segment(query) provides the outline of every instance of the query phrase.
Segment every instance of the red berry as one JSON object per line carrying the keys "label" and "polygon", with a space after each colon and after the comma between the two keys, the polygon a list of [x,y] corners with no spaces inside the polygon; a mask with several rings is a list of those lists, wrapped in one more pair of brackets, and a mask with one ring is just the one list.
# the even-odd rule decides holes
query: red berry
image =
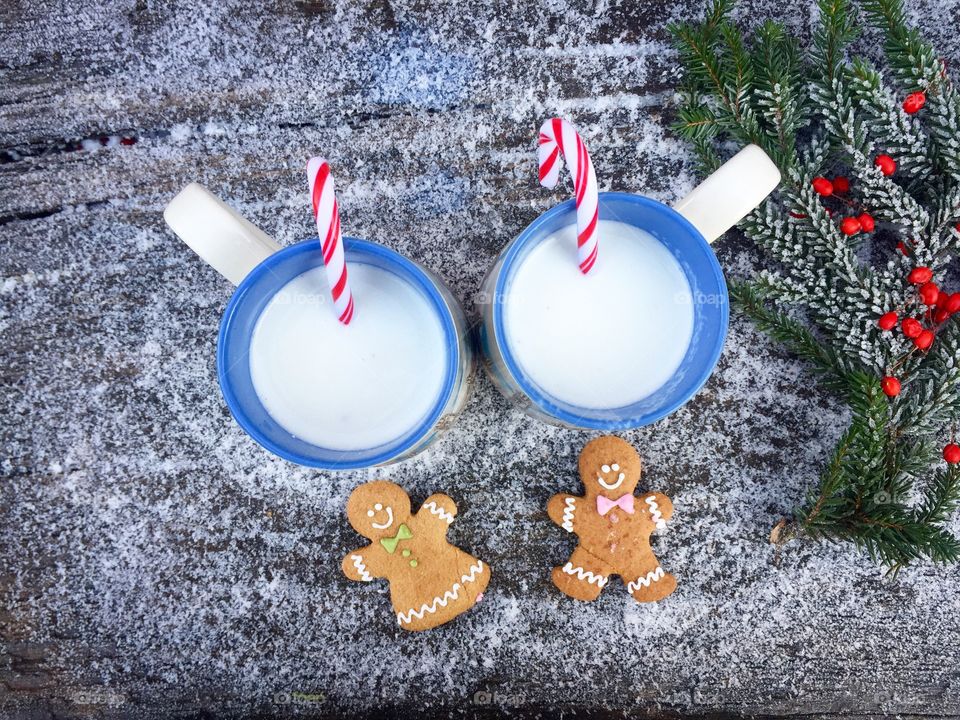
{"label": "red berry", "polygon": [[896,250],[899,251],[902,255],[906,256],[908,251],[906,246],[902,241],[897,243]]}
{"label": "red berry", "polygon": [[950,295],[946,303],[945,308],[951,315],[959,311],[960,311],[960,292]]}
{"label": "red berry", "polygon": [[943,449],[943,457],[946,462],[950,464],[956,464],[960,463],[960,446],[954,443],[948,443]]}
{"label": "red berry", "polygon": [[913,114],[917,112],[925,105],[926,97],[924,92],[920,91],[909,94],[903,102],[903,108],[906,113]]}
{"label": "red berry", "polygon": [[890,376],[884,376],[881,381],[881,390],[889,397],[895,397],[901,392],[901,383],[897,378]]}
{"label": "red berry", "polygon": [[910,283],[920,285],[927,283],[932,279],[933,274],[930,268],[924,266],[920,266],[914,268],[909,274],[907,279]]}
{"label": "red berry", "polygon": [[845,217],[840,224],[840,229],[843,234],[850,236],[854,235],[861,231],[861,223],[856,217]]}
{"label": "red berry", "polygon": [[959,222],[955,224],[954,228],[958,231],[960,231],[960,222]]}
{"label": "red berry", "polygon": [[[939,325],[947,320],[950,316],[950,312],[945,308],[938,308],[934,314],[933,319],[935,323]],[[941,297],[945,295],[945,293],[941,293]]]}
{"label": "red berry", "polygon": [[923,303],[928,306],[932,306],[936,305],[939,295],[939,289],[935,283],[931,282],[927,282],[919,288],[918,293]]}
{"label": "red berry", "polygon": [[917,348],[921,350],[928,350],[933,343],[935,337],[933,332],[929,330],[924,330],[914,339],[914,343]]}
{"label": "red berry", "polygon": [[832,181],[832,185],[834,193],[845,193],[849,191],[850,187],[850,183],[848,178],[844,176],[836,176]]}
{"label": "red berry", "polygon": [[875,165],[879,167],[883,175],[888,176],[892,175],[896,170],[896,163],[894,159],[888,155],[882,154],[875,157]]}
{"label": "red berry", "polygon": [[865,212],[857,217],[864,232],[873,232],[875,228],[875,222],[872,216]]}
{"label": "red berry", "polygon": [[923,328],[920,322],[914,318],[905,318],[900,325],[904,336],[910,339],[915,339],[923,332]]}
{"label": "red berry", "polygon": [[878,320],[878,325],[881,329],[886,331],[891,330],[895,327],[898,321],[898,313],[891,311],[882,315]]}
{"label": "red berry", "polygon": [[834,191],[834,187],[830,180],[823,177],[817,177],[813,179],[812,184],[815,191],[822,196],[828,196],[832,195]]}

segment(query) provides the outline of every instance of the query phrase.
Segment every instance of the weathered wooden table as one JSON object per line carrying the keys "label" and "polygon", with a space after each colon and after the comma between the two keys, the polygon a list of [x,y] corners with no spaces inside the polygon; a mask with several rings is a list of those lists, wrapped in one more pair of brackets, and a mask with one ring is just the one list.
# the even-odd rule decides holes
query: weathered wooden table
{"label": "weathered wooden table", "polygon": [[[494,9],[481,3],[373,2],[83,2],[4,3],[0,8],[0,292],[2,479],[0,494],[0,716],[114,718],[325,715],[382,707],[426,709],[432,715],[585,709],[601,714],[960,715],[960,568],[916,567],[892,582],[851,548],[792,544],[778,556],[766,540],[771,527],[804,494],[847,420],[844,408],[820,391],[802,367],[736,317],[718,371],[695,400],[668,419],[628,435],[644,455],[645,485],[670,494],[678,510],[669,531],[655,542],[662,563],[680,578],[679,591],[663,604],[638,606],[613,582],[595,604],[573,603],[550,585],[549,569],[567,558],[571,540],[546,518],[544,503],[553,492],[576,488],[575,457],[589,434],[544,426],[512,410],[482,377],[460,423],[430,452],[384,472],[329,474],[293,466],[260,450],[233,422],[217,389],[214,352],[218,321],[232,289],[165,229],[160,213],[167,199],[191,179],[206,184],[284,244],[311,234],[303,166],[309,154],[324,153],[335,167],[347,232],[387,244],[437,271],[468,305],[495,253],[530,220],[570,191],[546,192],[535,185],[534,134],[542,118],[559,112],[578,123],[593,150],[602,188],[641,191],[669,202],[693,186],[686,150],[666,129],[678,71],[665,24],[701,10],[699,1],[523,4]],[[338,570],[341,555],[359,542],[341,511],[350,489],[365,479],[386,476],[404,484],[419,503],[432,491],[447,491],[461,506],[450,536],[495,568],[487,599],[472,612],[435,632],[410,636],[398,630],[383,586],[350,584]],[[960,60],[957,0],[914,0],[915,18],[952,61]],[[740,7],[744,22],[782,16],[805,37],[812,9],[763,0]],[[716,245],[722,264],[732,274],[749,272],[758,259],[748,244],[733,233]]]}

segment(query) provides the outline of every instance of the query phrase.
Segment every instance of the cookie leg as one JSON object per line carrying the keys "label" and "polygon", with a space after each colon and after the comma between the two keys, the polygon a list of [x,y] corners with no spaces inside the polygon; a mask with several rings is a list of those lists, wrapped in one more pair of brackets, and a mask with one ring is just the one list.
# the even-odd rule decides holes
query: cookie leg
{"label": "cookie leg", "polygon": [[591,601],[597,598],[608,581],[610,569],[597,558],[579,546],[564,566],[554,568],[552,572],[552,578],[555,585],[565,594],[576,599],[587,601]]}
{"label": "cookie leg", "polygon": [[650,553],[640,562],[623,569],[620,573],[622,579],[633,598],[639,602],[652,602],[660,600],[673,593],[677,585],[675,577],[662,569],[654,555]]}
{"label": "cookie leg", "polygon": [[416,631],[432,629],[449,621],[472,608],[482,595],[488,584],[491,572],[487,564],[464,554],[464,561],[456,569],[457,580],[455,576],[451,578],[451,586],[442,594],[434,597],[416,607],[406,608],[395,608],[399,625],[405,630]]}
{"label": "cookie leg", "polygon": [[468,566],[462,569],[461,582],[464,589],[464,596],[466,604],[465,609],[468,609],[481,600],[489,582],[491,574],[490,567],[482,561],[470,558],[471,562]]}

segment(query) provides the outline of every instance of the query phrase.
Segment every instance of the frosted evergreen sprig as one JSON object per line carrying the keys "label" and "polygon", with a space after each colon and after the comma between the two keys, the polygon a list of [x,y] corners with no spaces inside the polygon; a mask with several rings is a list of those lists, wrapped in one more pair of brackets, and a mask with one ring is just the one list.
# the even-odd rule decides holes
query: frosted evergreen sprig
{"label": "frosted evergreen sprig", "polygon": [[881,73],[858,57],[851,64],[849,86],[859,109],[866,113],[872,136],[877,138],[883,150],[897,158],[901,177],[905,174],[915,181],[923,181],[936,171],[928,138],[917,118],[906,113],[883,82]]}
{"label": "frosted evergreen sprig", "polygon": [[931,142],[931,150],[941,168],[956,181],[960,181],[960,139],[956,131],[960,118],[960,96],[947,73],[943,60],[932,46],[924,40],[917,30],[908,26],[902,0],[865,0],[862,4],[867,17],[884,35],[883,45],[886,59],[901,89],[908,91],[921,90],[927,92],[927,105],[924,119]]}
{"label": "frosted evergreen sprig", "polygon": [[[689,86],[674,129],[691,143],[703,171],[716,169],[732,143],[757,142],[780,167],[784,180],[778,192],[741,222],[740,228],[775,262],[750,282],[731,282],[732,303],[793,352],[808,361],[826,387],[840,394],[849,404],[853,418],[805,503],[774,530],[779,541],[801,536],[850,541],[895,572],[915,560],[952,562],[960,558],[960,542],[943,526],[960,503],[960,465],[940,466],[942,439],[960,417],[960,320],[951,321],[946,306],[927,307],[934,300],[905,278],[915,267],[928,266],[939,283],[960,242],[960,99],[932,47],[907,25],[901,0],[865,0],[870,19],[885,34],[888,73],[848,54],[859,27],[849,0],[821,0],[811,46],[803,52],[783,27],[766,21],[750,40],[737,33],[729,18],[730,0],[713,0],[705,23],[672,25]],[[899,319],[911,316],[934,342],[930,347],[899,329]],[[941,457],[960,464],[960,447],[947,445]],[[888,87],[884,77],[892,77],[899,87]],[[893,321],[878,322],[893,310]]]}

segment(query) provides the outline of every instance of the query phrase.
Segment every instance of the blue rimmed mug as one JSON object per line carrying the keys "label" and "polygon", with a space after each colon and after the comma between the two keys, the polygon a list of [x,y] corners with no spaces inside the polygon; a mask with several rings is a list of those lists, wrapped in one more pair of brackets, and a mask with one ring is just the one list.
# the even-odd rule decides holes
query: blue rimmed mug
{"label": "blue rimmed mug", "polygon": [[[525,302],[523,293],[512,293],[519,268],[544,241],[567,229],[570,237],[575,239],[576,209],[573,199],[556,206],[536,219],[501,251],[475,298],[481,319],[478,333],[486,370],[495,385],[509,400],[533,416],[550,423],[577,428],[616,431],[639,427],[663,418],[687,402],[709,378],[719,358],[727,331],[729,304],[723,273],[709,245],[761,203],[780,182],[780,172],[761,148],[749,144],[673,207],[639,195],[614,192],[599,193],[599,222],[613,220],[643,231],[671,255],[688,284],[692,315],[690,339],[676,369],[661,385],[641,398],[620,404],[589,406],[582,402],[573,402],[546,388],[547,381],[522,363],[510,336],[510,302]],[[543,333],[560,332],[565,342],[582,329],[572,322],[558,331],[543,329]],[[597,352],[597,363],[583,372],[580,377],[604,374],[603,353]],[[552,360],[556,365],[572,361],[559,348]],[[598,248],[602,258],[604,244],[601,232]],[[629,324],[632,317],[624,316],[616,321]],[[659,352],[653,344],[647,352]]]}
{"label": "blue rimmed mug", "polygon": [[273,416],[257,390],[251,369],[250,348],[258,323],[280,292],[292,282],[323,267],[321,245],[315,237],[283,248],[203,187],[193,182],[181,191],[165,208],[164,219],[175,233],[217,271],[237,286],[228,304],[221,323],[217,351],[218,376],[223,396],[234,419],[255,441],[274,454],[301,465],[333,470],[345,470],[385,465],[403,460],[427,448],[453,421],[468,399],[473,362],[466,321],[461,307],[444,283],[423,267],[388,248],[366,240],[344,237],[344,252],[349,267],[367,266],[402,284],[403,293],[410,292],[435,320],[439,330],[437,344],[442,353],[433,397],[417,398],[418,416],[389,438],[369,447],[345,447],[333,442],[327,444],[288,430],[289,424]]}

